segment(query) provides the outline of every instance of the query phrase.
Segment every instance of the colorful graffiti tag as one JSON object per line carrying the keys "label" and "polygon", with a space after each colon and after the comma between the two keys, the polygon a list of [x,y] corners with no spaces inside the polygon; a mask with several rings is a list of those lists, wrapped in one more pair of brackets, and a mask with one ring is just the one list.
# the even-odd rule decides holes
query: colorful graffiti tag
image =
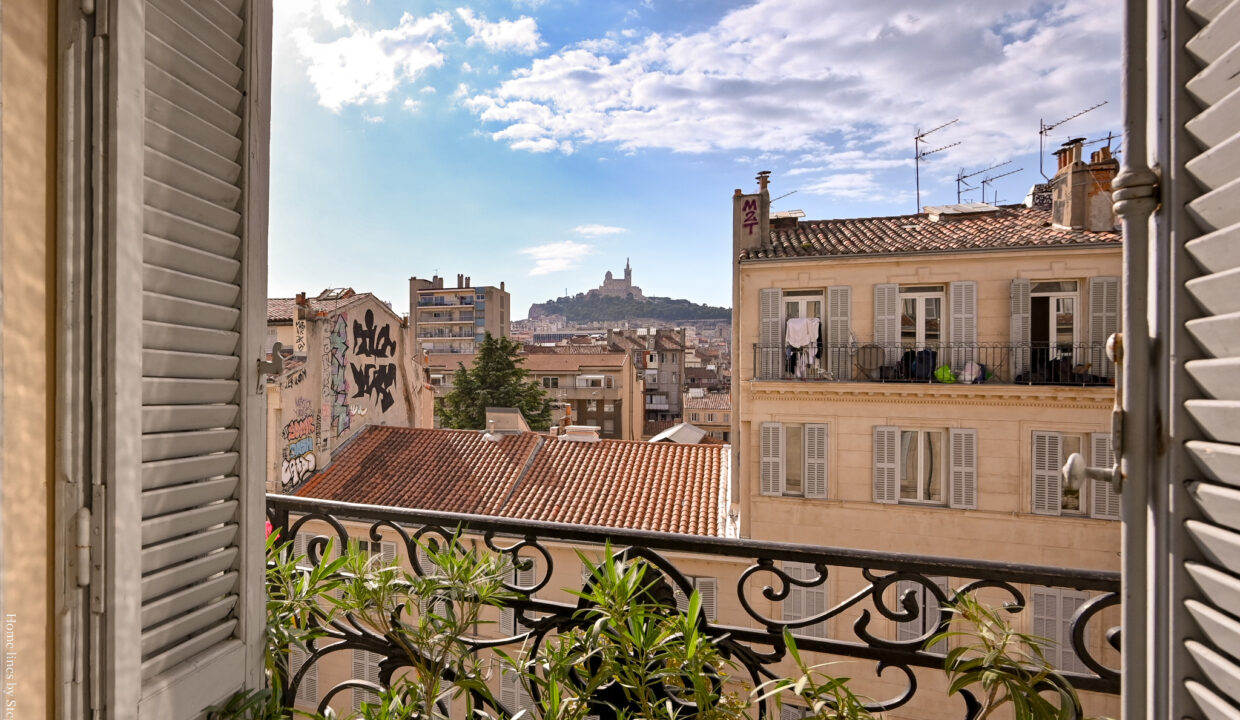
{"label": "colorful graffiti tag", "polygon": [[316,427],[316,417],[309,399],[299,397],[296,401],[296,418],[285,425],[282,430],[282,436],[286,443],[281,468],[282,483],[287,487],[301,482],[316,470],[316,460],[314,452],[314,438]]}
{"label": "colorful graffiti tag", "polygon": [[348,348],[347,327],[347,314],[341,313],[337,318],[329,334],[327,348],[329,359],[327,370],[327,394],[329,418],[328,426],[337,438],[350,428],[349,395],[349,385],[347,375],[349,368],[347,357]]}
{"label": "colorful graffiti tag", "polygon": [[[350,365],[350,370],[357,390],[352,397],[357,398],[368,397],[374,402],[378,402],[384,413],[395,403],[392,391],[396,381],[396,364],[392,362],[386,363],[370,362]],[[353,351],[356,356],[377,360],[395,357],[397,344],[391,337],[391,330],[389,324],[376,328],[373,310],[367,310],[364,316],[365,325],[355,320],[353,324],[353,334],[354,338]]]}

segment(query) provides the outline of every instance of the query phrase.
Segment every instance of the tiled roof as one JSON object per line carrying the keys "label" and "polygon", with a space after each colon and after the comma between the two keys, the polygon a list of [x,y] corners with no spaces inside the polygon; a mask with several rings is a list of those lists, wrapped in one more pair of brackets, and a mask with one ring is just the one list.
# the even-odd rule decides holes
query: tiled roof
{"label": "tiled roof", "polygon": [[[267,323],[292,323],[295,315],[296,298],[267,298]],[[320,312],[328,313],[348,306],[365,299],[375,297],[370,293],[357,293],[344,298],[325,300],[321,300],[314,298],[307,298],[309,309],[312,314]]]}
{"label": "tiled roof", "polygon": [[592,368],[613,367],[618,368],[624,365],[627,356],[623,353],[613,353],[603,354],[590,353],[584,354],[537,354],[525,356],[521,366],[530,371],[542,373],[551,372],[575,372],[584,367]]}
{"label": "tiled roof", "polygon": [[730,399],[730,394],[724,393],[708,393],[700,397],[685,397],[683,405],[684,409],[705,410],[730,410],[731,406]]}
{"label": "tiled roof", "polygon": [[699,367],[687,367],[684,369],[685,379],[697,378],[708,379],[714,379],[718,378],[718,371],[714,369]]}
{"label": "tiled roof", "polygon": [[531,433],[502,436],[498,442],[483,441],[482,432],[367,426],[334,454],[333,462],[295,491],[298,496],[411,508],[704,535],[721,536],[733,532],[727,519],[730,447],[718,445],[676,445],[613,440],[579,442]]}
{"label": "tiled roof", "polygon": [[617,351],[604,344],[567,346],[563,345],[543,345],[525,344],[522,351],[525,355],[546,354],[603,354],[614,353]]}
{"label": "tiled roof", "polygon": [[847,256],[871,254],[933,252],[1018,247],[1034,247],[1109,244],[1119,245],[1121,238],[1120,233],[1057,229],[1051,227],[1051,211],[1019,206],[1003,206],[996,212],[935,222],[927,214],[798,222],[794,227],[771,229],[769,240],[759,248],[741,251],[740,260],[752,260],[818,256]]}

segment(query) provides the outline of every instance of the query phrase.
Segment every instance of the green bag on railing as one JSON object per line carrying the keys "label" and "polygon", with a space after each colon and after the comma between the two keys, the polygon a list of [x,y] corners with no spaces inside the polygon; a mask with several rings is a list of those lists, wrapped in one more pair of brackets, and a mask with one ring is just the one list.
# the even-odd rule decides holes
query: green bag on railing
{"label": "green bag on railing", "polygon": [[939,367],[934,374],[937,381],[941,383],[955,383],[957,379],[950,366],[945,364]]}

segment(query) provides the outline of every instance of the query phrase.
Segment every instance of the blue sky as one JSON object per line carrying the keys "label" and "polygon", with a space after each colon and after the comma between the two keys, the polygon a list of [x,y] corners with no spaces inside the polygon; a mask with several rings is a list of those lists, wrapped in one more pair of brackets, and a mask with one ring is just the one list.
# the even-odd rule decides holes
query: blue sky
{"label": "blue sky", "polygon": [[1049,147],[1075,136],[1094,138],[1119,129],[1119,11],[1113,0],[955,2],[915,0],[455,0],[277,0],[274,44],[269,295],[284,296],[342,286],[373,292],[405,312],[408,276],[468,274],[476,285],[507,283],[517,319],[535,302],[589,289],[631,257],[635,281],[647,295],[670,295],[718,305],[730,304],[730,197],[734,188],[753,189],[756,171],[772,170],[772,193],[775,210],[801,209],[812,219],[899,214],[914,210],[913,133],[959,117],[959,122],[930,136],[926,150],[961,142],[927,159],[921,168],[922,205],[956,202],[956,174],[1012,160],[997,173],[1024,168],[995,182],[1000,202],[1020,202],[1038,175],[1038,120],[1055,121],[1106,100],[1108,104],[1054,130]]}

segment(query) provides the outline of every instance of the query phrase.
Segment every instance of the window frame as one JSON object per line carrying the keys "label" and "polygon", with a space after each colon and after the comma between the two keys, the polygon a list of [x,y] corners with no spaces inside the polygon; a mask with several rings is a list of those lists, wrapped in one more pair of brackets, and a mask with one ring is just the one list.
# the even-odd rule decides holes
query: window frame
{"label": "window frame", "polygon": [[[938,291],[924,290],[914,290],[910,288],[932,287],[928,286],[900,286],[898,294],[899,326],[898,330],[901,348],[915,350],[928,349],[937,349],[943,345],[948,325],[944,310],[948,307],[946,287],[940,286]],[[926,300],[938,300],[938,336],[933,348],[925,341],[927,317],[925,311]],[[904,300],[913,300],[916,310],[913,346],[907,346],[904,331]]]}
{"label": "window frame", "polygon": [[[897,504],[932,506],[948,506],[950,493],[949,428],[921,428],[899,427],[896,439],[900,446],[896,455],[897,493]],[[938,460],[942,500],[923,499],[920,478],[925,447],[922,437],[929,433],[937,433],[941,439],[939,445],[942,449]],[[918,492],[918,498],[904,498],[902,480],[904,476],[906,454],[903,450],[903,437],[905,433],[914,433],[916,438],[915,442],[918,452],[918,481],[916,485]]]}
{"label": "window frame", "polygon": [[[1082,322],[1082,311],[1081,284],[1079,280],[1039,280],[1030,282],[1030,344],[1034,344],[1033,335],[1032,308],[1034,301],[1040,298],[1048,298],[1048,336],[1047,345],[1053,352],[1052,359],[1058,359],[1064,353],[1057,338],[1058,334],[1057,321],[1058,314],[1055,310],[1055,303],[1062,299],[1071,299],[1073,304],[1073,323],[1072,338],[1069,353],[1081,344]],[[1077,289],[1073,291],[1038,291],[1033,288],[1040,283],[1049,283],[1052,282],[1070,282],[1076,285]]]}

